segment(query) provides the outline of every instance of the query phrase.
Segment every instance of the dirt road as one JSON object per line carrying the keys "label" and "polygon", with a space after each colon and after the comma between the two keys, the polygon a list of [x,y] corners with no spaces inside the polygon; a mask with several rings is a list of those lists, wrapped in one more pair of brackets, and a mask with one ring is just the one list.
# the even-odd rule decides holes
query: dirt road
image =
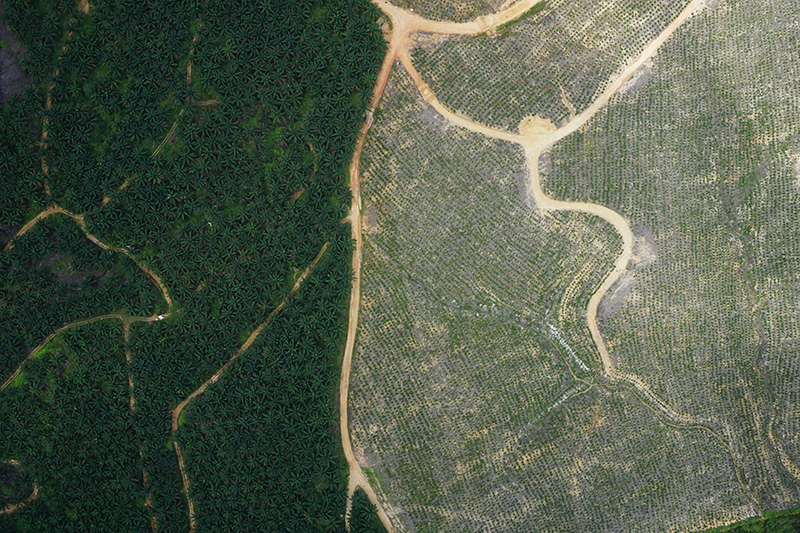
{"label": "dirt road", "polygon": [[606,207],[591,203],[558,201],[547,196],[541,188],[538,170],[538,163],[540,155],[554,144],[580,128],[593,117],[648,59],[652,58],[667,39],[691,16],[704,6],[705,0],[692,0],[664,30],[652,41],[641,52],[587,109],[583,111],[557,130],[530,138],[522,143],[526,151],[530,175],[531,189],[539,206],[544,209],[551,210],[578,211],[598,216],[613,225],[623,240],[623,249],[615,264],[614,268],[591,298],[587,310],[587,321],[593,338],[601,357],[605,373],[611,377],[616,377],[630,382],[650,395],[649,389],[639,380],[625,375],[617,370],[613,364],[597,324],[597,311],[603,297],[624,272],[633,253],[633,234],[627,220],[618,213]]}
{"label": "dirt road", "polygon": [[469,35],[475,35],[492,30],[519,17],[540,2],[540,0],[521,0],[499,13],[478,17],[472,21],[461,23],[427,20],[416,14],[405,9],[397,7],[386,0],[372,0],[392,21],[395,30],[399,33],[424,32],[446,34]]}
{"label": "dirt road", "polygon": [[597,312],[600,303],[609,290],[625,271],[633,253],[633,233],[627,220],[620,214],[604,206],[586,202],[574,202],[557,200],[548,196],[541,187],[538,165],[540,156],[554,144],[587,123],[643,64],[656,53],[658,49],[675,31],[679,26],[703,5],[703,0],[693,0],[681,12],[622,72],[590,106],[560,128],[556,128],[546,120],[535,117],[526,118],[520,125],[520,134],[515,134],[485,126],[455,114],[441,104],[416,70],[405,48],[399,49],[398,56],[415,82],[423,98],[449,122],[485,136],[515,143],[521,145],[525,151],[529,170],[530,190],[538,207],[545,210],[581,212],[600,217],[610,223],[621,236],[623,243],[622,250],[615,262],[613,269],[590,299],[587,311],[587,323],[603,364],[604,373],[613,380],[624,380],[660,409],[662,413],[675,423],[681,424],[706,422],[679,413],[654,394],[646,383],[636,376],[619,370],[613,363],[597,323]]}
{"label": "dirt road", "polygon": [[466,128],[479,128],[483,134],[517,143],[519,136],[473,123],[451,113],[441,105],[413,68],[405,48],[410,35],[418,31],[452,34],[474,35],[491,30],[504,23],[515,19],[537,4],[539,0],[522,0],[500,13],[479,18],[468,23],[454,23],[430,21],[395,6],[385,0],[372,0],[392,21],[392,33],[388,51],[379,73],[365,124],[362,126],[350,168],[350,184],[352,196],[350,219],[355,248],[352,261],[353,277],[349,315],[348,335],[343,359],[339,393],[340,405],[340,423],[344,453],[350,469],[346,515],[346,526],[349,532],[349,519],[354,491],[360,487],[376,507],[380,519],[389,533],[393,532],[394,528],[374,489],[369,483],[353,453],[349,432],[348,406],[349,386],[355,340],[357,334],[360,304],[361,259],[363,246],[362,231],[360,183],[360,159],[367,133],[372,124],[373,114],[379,103],[385,88],[395,60],[400,59],[409,69],[427,101],[451,121]]}
{"label": "dirt road", "polygon": [[[138,322],[154,322],[167,318],[173,312],[173,303],[166,286],[161,278],[139,260],[128,250],[108,245],[89,232],[86,227],[84,216],[73,213],[54,204],[42,211],[17,231],[2,251],[10,250],[16,240],[31,230],[39,222],[55,214],[63,214],[76,222],[87,238],[102,249],[122,253],[131,259],[151,280],[159,290],[168,308],[162,315],[155,311],[153,315],[145,317],[129,316],[117,313],[103,315],[75,321],[65,325],[49,335],[35,348],[28,355],[17,367],[13,374],[0,385],[0,391],[6,388],[19,374],[25,364],[40,350],[56,336],[66,330],[102,320],[118,320],[122,322],[127,342],[128,329],[130,324]],[[134,401],[131,395],[131,408]]]}
{"label": "dirt road", "polygon": [[343,358],[339,392],[340,414],[340,425],[343,448],[349,469],[348,494],[346,508],[346,529],[350,531],[349,518],[352,506],[352,498],[357,488],[361,487],[378,511],[381,521],[389,533],[395,531],[374,490],[364,475],[354,455],[349,434],[348,407],[349,385],[353,353],[359,318],[362,245],[363,245],[362,232],[360,183],[360,159],[367,133],[373,122],[373,115],[385,88],[398,51],[404,44],[405,34],[397,32],[395,28],[375,86],[366,121],[360,130],[349,172],[352,200],[350,217],[352,237],[355,243],[355,247],[352,257],[353,278],[351,292],[347,338]]}

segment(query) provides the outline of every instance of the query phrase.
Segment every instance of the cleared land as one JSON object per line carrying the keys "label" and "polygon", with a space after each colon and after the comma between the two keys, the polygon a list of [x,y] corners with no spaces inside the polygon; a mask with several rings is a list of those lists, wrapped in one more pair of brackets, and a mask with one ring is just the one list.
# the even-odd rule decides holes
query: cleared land
{"label": "cleared land", "polygon": [[[764,305],[755,293],[753,280],[744,275],[744,288],[721,299],[710,297],[708,301],[720,313],[733,313],[734,323],[717,330],[717,342],[711,345],[712,350],[727,351],[741,360],[740,371],[750,363],[750,374],[763,382],[747,381],[746,372],[735,374],[723,355],[718,362],[726,368],[719,374],[722,379],[734,377],[739,382],[718,381],[716,389],[700,388],[692,399],[701,403],[707,394],[718,394],[716,406],[706,403],[704,410],[692,409],[691,401],[678,402],[675,395],[692,396],[684,384],[675,383],[676,394],[665,396],[663,387],[650,387],[651,372],[639,378],[637,366],[621,364],[618,346],[611,341],[606,342],[596,322],[595,311],[610,287],[619,301],[619,288],[629,284],[621,299],[630,296],[631,271],[638,267],[644,268],[658,262],[652,240],[642,243],[641,228],[634,226],[634,232],[624,210],[603,206],[602,194],[586,195],[594,172],[615,165],[609,159],[628,171],[626,157],[610,150],[615,130],[610,126],[597,134],[608,143],[605,152],[597,153],[598,141],[590,147],[568,144],[577,136],[585,134],[600,118],[593,119],[587,127],[581,128],[619,90],[629,92],[646,83],[649,71],[660,58],[650,59],[676,29],[702,6],[702,1],[676,6],[683,11],[667,19],[638,52],[638,58],[627,57],[613,75],[607,77],[587,102],[575,106],[561,86],[561,103],[569,115],[561,120],[563,126],[557,129],[547,120],[539,117],[521,122],[520,129],[525,138],[479,124],[453,113],[437,99],[430,87],[416,72],[404,50],[402,40],[393,47],[417,86],[420,96],[407,94],[405,73],[394,73],[389,85],[388,95],[365,149],[363,196],[364,254],[362,289],[362,324],[353,368],[353,440],[357,456],[372,484],[377,488],[384,507],[395,528],[417,530],[518,530],[523,524],[545,523],[544,528],[563,528],[571,518],[579,530],[626,530],[634,526],[648,530],[703,528],[762,513],[766,510],[784,509],[798,504],[797,491],[800,474],[791,445],[786,443],[787,437],[776,429],[781,425],[780,393],[773,393],[769,385],[774,377],[763,371],[762,360],[768,344],[759,308]],[[478,146],[455,133],[453,124],[495,139],[508,140],[525,146],[531,181],[526,199],[540,209],[588,212],[612,223],[615,231],[610,234],[608,226],[597,231],[599,241],[623,235],[623,253],[616,252],[617,261],[613,273],[601,277],[603,284],[592,293],[585,318],[602,361],[603,373],[595,379],[593,369],[587,366],[568,342],[559,342],[564,354],[570,356],[587,375],[570,373],[573,383],[585,385],[564,393],[519,431],[517,441],[534,428],[537,433],[530,441],[547,432],[540,425],[547,416],[562,416],[556,426],[524,463],[524,467],[537,467],[547,472],[533,471],[525,481],[569,470],[565,460],[571,457],[573,473],[570,483],[570,497],[556,497],[558,482],[533,501],[521,495],[528,489],[523,482],[516,485],[512,497],[506,491],[510,485],[504,463],[493,465],[493,472],[486,468],[499,449],[493,441],[505,422],[513,422],[527,407],[530,397],[511,402],[501,396],[494,402],[485,402],[486,395],[498,392],[491,380],[502,376],[504,367],[497,357],[504,353],[502,346],[488,343],[492,335],[514,337],[496,328],[483,330],[471,323],[472,316],[454,317],[451,308],[443,303],[449,298],[451,304],[483,294],[484,304],[478,304],[476,317],[480,318],[480,307],[496,312],[495,301],[501,301],[500,310],[513,307],[493,285],[496,281],[484,282],[482,269],[473,265],[487,262],[494,245],[502,246],[504,253],[513,250],[513,246],[500,245],[504,229],[519,237],[521,233],[514,223],[508,224],[487,241],[485,233],[498,223],[478,215],[492,202],[478,184],[488,179],[497,184],[496,170],[515,168],[503,159],[488,167]],[[562,178],[564,187],[573,195],[553,194],[568,201],[549,199],[539,188],[540,155],[552,144],[577,131],[562,144],[587,151],[583,182],[576,185],[570,181],[570,153],[561,153],[561,144],[552,151],[563,156],[550,166],[549,152],[543,160],[545,169]],[[725,24],[729,41],[744,33],[736,29],[737,23],[752,23],[758,12],[739,5],[748,16],[730,9],[720,9],[729,19],[717,23],[717,27],[700,29],[702,34],[697,44],[700,56],[714,46],[702,39],[721,34],[720,27]],[[747,273],[754,270],[754,261],[747,258],[747,238],[742,238],[743,256],[740,261],[723,262],[715,266],[716,278],[701,278],[712,285],[739,268]],[[640,416],[633,419],[617,416],[618,400],[638,402],[636,408],[652,418],[648,421],[664,430],[656,435],[641,427],[648,425]],[[761,341],[756,348],[740,342],[733,333],[748,335],[740,318],[749,312],[753,316]],[[691,268],[672,268],[662,282],[671,284],[666,299],[680,289],[680,280],[694,276]],[[593,422],[578,429],[569,418],[574,408],[580,411],[587,402],[592,406]],[[575,439],[589,440],[599,433],[603,435],[605,446],[588,454],[585,447],[566,451]],[[403,36],[426,25],[417,21],[408,26],[409,20],[390,10],[397,32]],[[627,499],[632,492],[639,494],[636,504],[643,507],[631,513],[631,503],[609,516],[609,510]],[[594,465],[596,460],[612,470],[615,476],[605,474],[599,482],[586,464]],[[711,255],[725,254],[726,241],[711,241],[701,252]],[[613,183],[605,182],[603,192],[610,190],[622,201],[619,184],[629,184],[627,179],[618,179]],[[661,379],[669,381],[671,376],[667,369],[672,354],[658,354],[665,360],[658,369]],[[456,235],[474,243],[468,254],[459,251]],[[716,91],[719,85],[704,86],[702,77],[716,78],[701,69],[701,78],[694,88]],[[647,475],[648,487],[632,482],[657,464],[652,477]],[[504,413],[482,420],[482,415],[503,404],[507,406]],[[747,64],[729,68],[732,73],[758,61],[751,56],[741,54]],[[653,446],[670,450],[656,458],[645,451]],[[559,341],[564,339],[556,326],[549,324],[546,329]],[[470,377],[482,363],[492,367],[479,372],[480,378],[471,382]],[[761,17],[782,16],[787,20],[796,20],[792,13],[770,13]],[[647,147],[647,157],[659,156],[659,145]],[[472,220],[460,214],[458,206],[466,207],[476,217]],[[508,213],[520,216],[512,210],[494,209],[496,219]],[[470,182],[463,190],[454,183],[453,176]],[[745,302],[740,313],[731,308],[730,301]],[[717,50],[725,59],[721,62],[730,66],[730,52]],[[677,444],[669,439],[686,438],[689,434],[694,441]],[[636,303],[650,311],[652,303],[639,298]],[[734,143],[733,158],[750,156],[736,152],[742,143]],[[430,24],[431,31],[450,31],[447,27]],[[727,199],[723,207],[738,209],[740,205]],[[687,302],[679,299],[678,310],[685,315]],[[574,293],[565,292],[561,304],[573,297],[580,302]],[[777,40],[784,50],[791,50],[791,42]],[[713,295],[724,294],[729,285],[724,283]],[[623,461],[625,474],[619,473],[615,461]],[[748,219],[740,226],[749,232],[753,225]],[[638,435],[632,438],[630,424],[638,426]],[[782,212],[795,221],[796,215],[788,208]],[[603,455],[611,448],[617,452],[612,459]],[[513,347],[524,346],[524,342],[514,338]],[[436,124],[437,112],[447,120]],[[690,200],[681,205],[692,213]],[[634,347],[640,354],[646,351],[641,344]],[[720,102],[731,93],[719,92]],[[500,458],[509,452],[507,447],[499,451]],[[382,375],[385,381],[381,386],[374,386]],[[497,146],[491,148],[492,155],[502,151]],[[550,258],[558,264],[560,260],[555,252]],[[671,200],[679,202],[687,200],[679,195]],[[785,190],[773,191],[785,199]],[[636,148],[631,141],[628,151],[635,152]],[[686,365],[678,360],[677,365],[685,371]],[[714,456],[718,462],[713,466],[708,465]],[[566,172],[557,175],[558,164]],[[558,446],[552,440],[559,431]],[[670,128],[658,124],[662,133]],[[538,260],[536,266],[543,266],[547,261]],[[606,420],[612,420],[610,427],[603,427]],[[628,327],[634,317],[625,317]],[[527,373],[526,377],[535,379],[537,374]],[[703,476],[685,476],[686,471]],[[505,384],[518,382],[506,377]],[[576,460],[581,471],[575,475]],[[751,358],[740,355],[750,350]],[[728,173],[739,166],[727,166]],[[358,395],[366,401],[359,406]],[[451,28],[460,32],[462,27],[456,25]],[[694,101],[704,97],[694,93]],[[573,276],[578,284],[583,276]],[[556,239],[563,245],[564,235]],[[634,171],[646,173],[641,166]],[[429,130],[438,130],[428,138]],[[516,506],[508,502],[516,497]],[[780,35],[790,35],[788,28]],[[785,138],[780,148],[786,150]],[[376,154],[376,161],[366,164]],[[774,340],[785,343],[786,337]],[[674,475],[675,468],[684,474]],[[596,503],[610,494],[603,503]],[[565,514],[563,507],[572,509]],[[559,457],[565,461],[558,466]],[[374,179],[376,188],[370,189]]]}
{"label": "cleared land", "polygon": [[422,34],[416,35],[411,53],[420,72],[440,101],[450,109],[487,125],[515,132],[520,121],[528,115],[539,115],[559,125],[584,109],[605,89],[610,80],[672,21],[688,2],[665,0],[642,2],[638,0],[614,0],[600,4],[592,0],[550,0],[542,10],[503,29],[475,37]]}
{"label": "cleared land", "polygon": [[391,4],[400,8],[411,10],[428,20],[462,22],[470,21],[478,17],[491,14],[501,9],[504,4],[516,1],[508,2],[504,0],[391,0]]}
{"label": "cleared land", "polygon": [[[528,193],[528,178],[523,149],[451,126],[421,99],[409,75],[397,68],[365,149],[363,193],[365,220],[362,321],[351,383],[352,431],[356,452],[396,529],[432,531],[518,530],[531,522],[554,530],[567,523],[583,531],[621,528],[633,517],[655,530],[667,515],[674,527],[690,528],[697,516],[709,517],[709,524],[744,518],[753,510],[736,479],[729,453],[705,431],[669,429],[629,391],[618,395],[585,383],[602,368],[585,320],[588,301],[612,265],[620,247],[619,239],[601,218],[580,214],[539,211]],[[610,502],[607,493],[630,495]],[[723,487],[713,496],[707,494],[710,486]],[[721,502],[737,504],[721,511]]]}

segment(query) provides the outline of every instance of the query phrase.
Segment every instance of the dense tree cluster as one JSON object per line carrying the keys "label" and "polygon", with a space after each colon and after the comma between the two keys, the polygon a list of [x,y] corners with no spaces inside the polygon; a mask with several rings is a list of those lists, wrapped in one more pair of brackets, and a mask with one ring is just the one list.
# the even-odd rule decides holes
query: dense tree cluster
{"label": "dense tree cluster", "polygon": [[0,530],[42,532],[55,531],[144,531],[147,527],[147,515],[142,503],[145,497],[140,458],[128,404],[128,388],[121,329],[118,322],[100,322],[67,332],[27,365],[18,379],[2,392],[0,404],[0,427],[4,428],[0,442],[0,458],[16,460],[26,478],[39,484],[39,498],[12,513],[0,515]]}
{"label": "dense tree cluster", "polygon": [[0,462],[0,509],[4,508],[8,505],[14,505],[27,499],[33,494],[35,481],[30,472],[22,469],[18,461],[13,459]]}
{"label": "dense tree cluster", "polygon": [[26,355],[49,334],[68,323],[111,313],[140,316],[147,316],[164,307],[158,291],[132,260],[123,255],[103,250],[91,243],[75,223],[65,215],[54,215],[38,224],[33,230],[14,241],[14,246],[0,254],[0,332],[0,370],[3,376],[10,374]]}
{"label": "dense tree cluster", "polygon": [[344,515],[347,490],[347,470],[343,459],[334,392],[337,388],[339,364],[334,356],[343,340],[346,327],[350,277],[347,260],[351,252],[349,231],[342,226],[325,257],[303,287],[268,329],[212,391],[194,400],[177,435],[186,455],[198,516],[199,532],[247,530],[249,524],[258,524],[263,531],[344,531]]}
{"label": "dense tree cluster", "polygon": [[49,128],[45,155],[54,197],[65,207],[77,212],[88,211],[125,180],[146,166],[149,155],[168,129],[186,98],[185,72],[182,66],[187,60],[192,40],[191,25],[196,16],[194,5],[121,1],[112,1],[92,6],[91,16],[76,22],[69,38],[65,38],[63,47],[57,51],[50,80],[54,85],[50,91]]}
{"label": "dense tree cluster", "polygon": [[26,219],[33,216],[45,207],[47,200],[43,186],[44,175],[42,173],[35,142],[40,134],[41,122],[38,117],[44,110],[37,87],[28,88],[25,98],[12,98],[0,107],[0,155],[0,177],[0,246],[5,246],[16,228],[22,225]]}
{"label": "dense tree cluster", "polygon": [[65,28],[74,21],[77,14],[75,10],[75,4],[73,0],[54,0],[46,2],[2,1],[2,17],[14,31],[17,37],[27,50],[27,56],[23,62],[23,67],[31,74],[40,80],[45,80],[51,71],[51,62],[55,51],[65,34]]}
{"label": "dense tree cluster", "polygon": [[385,533],[385,529],[378,516],[376,509],[369,500],[365,492],[359,488],[353,495],[352,507],[350,519],[351,533]]}
{"label": "dense tree cluster", "polygon": [[[200,528],[213,531],[218,523],[249,530],[267,523],[342,530],[347,469],[342,455],[335,402],[350,280],[350,229],[344,223],[350,202],[346,171],[385,48],[377,22],[379,11],[364,0],[263,0],[249,4],[207,0],[147,3],[118,0],[92,2],[88,15],[77,12],[74,3],[2,0],[3,15],[31,55],[29,68],[38,80],[25,99],[11,99],[2,109],[0,148],[14,158],[1,168],[9,171],[0,225],[6,241],[42,208],[53,203],[85,216],[87,228],[101,240],[129,252],[161,277],[174,299],[177,311],[161,322],[131,324],[129,342],[136,408],[129,416],[148,478],[146,490],[140,481],[140,510],[156,519],[159,531],[186,531],[188,524],[187,506],[170,432],[170,411],[213,374],[287,295],[296,278],[329,242],[326,256],[255,345],[218,383],[189,408],[177,437],[185,449]],[[159,298],[144,299],[143,294],[159,294],[146,277],[119,254],[104,252],[84,238],[82,253],[72,249],[64,265],[95,265],[80,253],[104,255],[105,267],[86,266],[80,292],[61,280],[48,268],[28,282],[44,258],[60,255],[61,232],[81,229],[64,219],[64,229],[37,226],[1,258],[22,281],[4,284],[2,302],[12,296],[20,327],[31,329],[48,305],[62,313],[43,320],[34,335],[9,347],[15,362],[23,359],[29,344],[88,311],[98,316],[112,309],[145,315],[164,308]],[[21,517],[47,512],[63,520],[72,510],[54,503],[58,489],[41,476],[41,497]],[[255,437],[243,431],[221,435],[200,429],[214,420],[258,430]],[[267,480],[271,489],[260,507],[242,511]],[[217,491],[201,479],[228,479]],[[37,522],[9,522],[20,530]],[[30,464],[43,465],[52,459],[34,457]],[[276,430],[286,437],[285,444],[274,440]],[[263,397],[281,401],[258,406]],[[104,417],[93,424],[107,431]],[[100,298],[79,304],[96,291]]]}

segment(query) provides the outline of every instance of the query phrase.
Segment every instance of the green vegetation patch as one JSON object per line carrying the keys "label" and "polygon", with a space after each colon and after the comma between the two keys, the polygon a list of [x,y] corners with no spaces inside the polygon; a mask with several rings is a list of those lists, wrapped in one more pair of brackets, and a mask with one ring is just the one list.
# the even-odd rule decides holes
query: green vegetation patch
{"label": "green vegetation patch", "polygon": [[0,462],[0,509],[4,508],[8,505],[15,505],[25,501],[29,497],[33,494],[34,486],[34,480],[30,473],[15,461],[7,461],[5,462]]}
{"label": "green vegetation patch", "polygon": [[526,11],[518,17],[502,24],[497,27],[497,31],[502,31],[507,28],[522,20],[526,19],[544,10],[546,6],[546,1],[542,0]]}
{"label": "green vegetation patch", "polygon": [[[18,468],[0,475],[0,498],[12,497],[19,503],[31,494],[33,482],[38,486],[38,497],[13,513],[0,515],[0,531],[141,531],[150,527],[143,503],[146,495],[133,414],[130,409],[126,364],[121,342],[122,332],[118,323],[97,323],[66,332],[60,337],[62,342],[45,356],[28,362],[26,366],[26,382],[21,386],[0,391],[0,427],[4,428],[0,442],[0,457],[12,459],[20,464]],[[12,495],[6,494],[5,487],[10,479]]]}

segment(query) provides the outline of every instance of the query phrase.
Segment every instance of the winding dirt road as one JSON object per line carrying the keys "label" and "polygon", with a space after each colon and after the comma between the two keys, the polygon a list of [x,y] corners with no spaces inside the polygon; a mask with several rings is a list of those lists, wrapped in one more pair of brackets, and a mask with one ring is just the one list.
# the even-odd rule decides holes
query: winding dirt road
{"label": "winding dirt road", "polygon": [[613,363],[597,323],[597,312],[600,303],[609,290],[625,271],[633,253],[633,233],[628,222],[623,216],[607,207],[595,203],[562,201],[548,196],[542,189],[538,169],[540,156],[555,143],[577,130],[591,119],[641,66],[656,53],[658,49],[675,31],[686,20],[705,4],[703,0],[692,0],[681,12],[622,72],[590,106],[560,128],[556,128],[548,121],[537,117],[527,118],[520,123],[520,134],[515,134],[485,126],[455,114],[442,105],[416,70],[405,48],[400,49],[398,57],[413,79],[424,99],[449,122],[485,136],[518,144],[525,150],[529,171],[529,185],[537,206],[541,209],[551,211],[575,211],[597,216],[610,223],[621,236],[623,243],[622,250],[615,262],[613,269],[590,299],[587,311],[587,323],[603,364],[604,374],[613,380],[626,381],[674,423],[689,424],[708,423],[677,412],[652,392],[648,385],[636,376],[618,369]]}
{"label": "winding dirt road", "polygon": [[[39,488],[36,482],[33,480],[31,494],[24,500],[15,504],[8,505],[0,509],[0,515],[13,513],[15,511],[27,505],[38,498],[39,494]],[[12,459],[11,460],[1,461],[12,466],[20,466],[20,462]]]}
{"label": "winding dirt road", "polygon": [[[17,232],[5,246],[4,251],[10,250],[16,240],[32,229],[35,225],[46,218],[55,214],[64,214],[76,222],[86,237],[95,244],[101,248],[108,251],[112,251],[123,254],[132,260],[151,280],[159,289],[165,301],[170,309],[174,306],[166,286],[159,276],[149,268],[138,260],[131,252],[126,249],[108,245],[103,242],[90,232],[88,231],[83,214],[75,214],[59,206],[54,204],[41,212],[23,226]],[[152,321],[157,319],[157,314],[147,320]],[[165,318],[169,314],[165,314],[160,317]]]}

